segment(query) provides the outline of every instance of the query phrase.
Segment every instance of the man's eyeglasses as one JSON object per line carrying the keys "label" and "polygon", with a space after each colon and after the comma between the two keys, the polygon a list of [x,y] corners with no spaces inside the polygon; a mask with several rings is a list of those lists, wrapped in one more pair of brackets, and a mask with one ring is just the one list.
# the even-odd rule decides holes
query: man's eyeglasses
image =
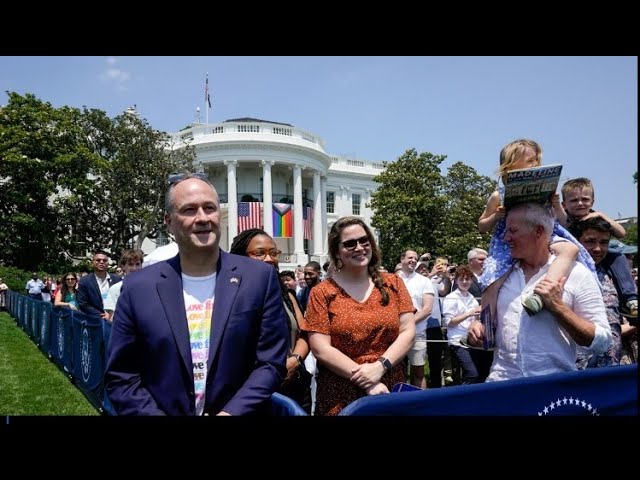
{"label": "man's eyeglasses", "polygon": [[342,244],[344,248],[350,251],[354,250],[359,243],[361,247],[366,247],[370,245],[370,241],[369,237],[366,235],[360,238],[354,239],[353,239],[342,242]]}
{"label": "man's eyeglasses", "polygon": [[282,252],[278,249],[274,249],[266,250],[260,249],[248,252],[247,251],[247,255],[255,259],[264,260],[268,254],[272,259],[278,259]]}
{"label": "man's eyeglasses", "polygon": [[168,185],[171,186],[187,178],[187,177],[192,178],[199,178],[208,182],[208,178],[206,174],[202,172],[198,172],[194,173],[178,173],[169,175],[168,180]]}
{"label": "man's eyeglasses", "polygon": [[100,259],[95,259],[92,261],[99,263],[107,263],[108,261],[108,259],[104,259],[98,258]]}

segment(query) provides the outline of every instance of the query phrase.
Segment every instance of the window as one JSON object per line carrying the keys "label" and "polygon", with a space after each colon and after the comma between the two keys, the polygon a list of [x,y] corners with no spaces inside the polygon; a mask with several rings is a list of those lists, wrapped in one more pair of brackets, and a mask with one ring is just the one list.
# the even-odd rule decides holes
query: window
{"label": "window", "polygon": [[326,207],[327,213],[334,213],[335,205],[335,192],[331,191],[327,191],[329,192],[326,192]]}
{"label": "window", "polygon": [[352,214],[357,216],[361,215],[361,208],[360,206],[361,198],[360,194],[352,194]]}
{"label": "window", "polygon": [[84,257],[87,253],[88,247],[84,237],[80,235],[76,234],[71,234],[71,245],[70,252],[71,256],[76,257]]}

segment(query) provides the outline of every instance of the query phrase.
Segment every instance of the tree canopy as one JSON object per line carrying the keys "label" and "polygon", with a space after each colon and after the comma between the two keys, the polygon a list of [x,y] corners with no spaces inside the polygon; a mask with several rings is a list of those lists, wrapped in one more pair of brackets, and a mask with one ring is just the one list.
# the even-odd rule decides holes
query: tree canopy
{"label": "tree canopy", "polygon": [[381,185],[372,195],[370,206],[374,211],[371,225],[378,230],[383,261],[388,268],[393,268],[398,261],[402,252],[409,247],[419,253],[429,252],[433,255],[448,255],[454,262],[465,263],[467,251],[475,247],[487,248],[490,235],[478,233],[477,222],[491,193],[497,184],[488,177],[480,175],[471,167],[459,161],[450,167],[446,176],[442,175],[440,166],[447,156],[425,152],[418,154],[415,149],[409,149],[394,162],[385,163],[385,170],[373,179]]}
{"label": "tree canopy", "polygon": [[54,107],[30,94],[22,95],[8,91],[9,103],[0,109],[0,211],[4,225],[0,232],[0,262],[29,270],[40,268],[52,271],[58,270],[68,257],[84,258],[86,252],[98,248],[106,249],[116,259],[124,248],[139,247],[146,236],[154,237],[162,227],[162,215],[167,176],[174,171],[195,171],[195,148],[173,149],[167,134],[151,128],[147,121],[128,111],[111,119],[104,111],[86,108]]}
{"label": "tree canopy", "polygon": [[54,205],[53,199],[66,184],[88,187],[87,173],[98,165],[100,158],[92,153],[83,130],[80,110],[68,107],[56,108],[30,94],[23,96],[8,92],[9,102],[0,111],[0,213],[3,223],[0,233],[0,258],[4,263],[31,270],[41,265],[53,264],[63,259],[61,246],[64,233],[59,227],[60,212]]}

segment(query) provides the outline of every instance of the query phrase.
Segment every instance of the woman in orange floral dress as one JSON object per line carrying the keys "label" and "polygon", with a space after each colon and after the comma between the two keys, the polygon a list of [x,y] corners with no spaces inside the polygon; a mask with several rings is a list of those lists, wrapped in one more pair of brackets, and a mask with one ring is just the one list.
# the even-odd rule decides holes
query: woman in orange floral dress
{"label": "woman in orange floral dress", "polygon": [[403,360],[413,342],[415,333],[414,308],[409,294],[402,280],[393,274],[377,272],[376,268],[380,263],[381,256],[371,231],[363,221],[356,217],[343,217],[334,224],[328,236],[329,255],[336,268],[332,278],[322,282],[311,290],[307,311],[300,328],[309,332],[309,343],[318,363],[316,403],[316,415],[336,415],[350,403],[363,396],[387,393],[397,383],[407,381]]}

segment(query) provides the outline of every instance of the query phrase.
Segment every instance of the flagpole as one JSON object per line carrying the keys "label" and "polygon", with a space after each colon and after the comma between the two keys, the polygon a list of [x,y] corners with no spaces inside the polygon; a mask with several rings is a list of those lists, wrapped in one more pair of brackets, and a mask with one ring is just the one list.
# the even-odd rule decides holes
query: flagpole
{"label": "flagpole", "polygon": [[206,74],[205,97],[205,101],[206,115],[206,123],[208,126],[209,120],[208,122],[209,112],[209,100],[208,81],[208,71]]}

